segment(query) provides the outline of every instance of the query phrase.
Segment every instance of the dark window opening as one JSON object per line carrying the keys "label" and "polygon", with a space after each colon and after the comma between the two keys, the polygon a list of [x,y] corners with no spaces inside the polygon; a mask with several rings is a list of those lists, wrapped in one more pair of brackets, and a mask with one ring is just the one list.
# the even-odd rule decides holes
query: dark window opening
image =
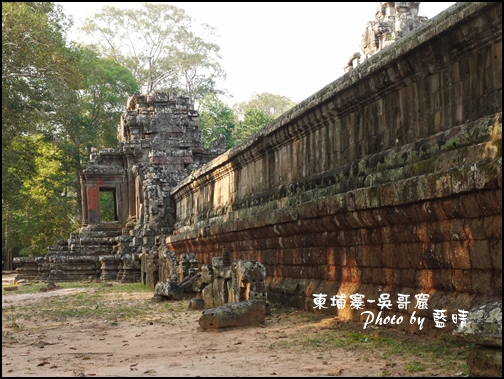
{"label": "dark window opening", "polygon": [[117,215],[117,208],[115,194],[115,189],[100,188],[100,222],[113,222],[118,220]]}

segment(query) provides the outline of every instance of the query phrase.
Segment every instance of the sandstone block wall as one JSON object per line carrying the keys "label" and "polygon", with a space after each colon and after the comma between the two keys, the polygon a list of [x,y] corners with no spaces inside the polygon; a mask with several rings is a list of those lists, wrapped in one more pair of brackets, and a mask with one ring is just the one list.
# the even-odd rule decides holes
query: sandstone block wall
{"label": "sandstone block wall", "polygon": [[[451,312],[501,297],[502,251],[502,5],[498,3],[458,3],[307,99],[244,142],[193,173],[172,190],[176,205],[176,233],[165,240],[177,254],[194,251],[199,262],[208,263],[224,249],[229,249],[232,259],[257,260],[267,267],[269,298],[313,310],[313,294],[361,293],[372,299],[387,291],[394,300],[397,294],[430,294],[429,309],[419,314],[432,319],[432,309],[441,307]],[[359,320],[361,311],[329,307],[324,311]],[[411,314],[412,308],[399,312],[395,306],[391,314]]]}

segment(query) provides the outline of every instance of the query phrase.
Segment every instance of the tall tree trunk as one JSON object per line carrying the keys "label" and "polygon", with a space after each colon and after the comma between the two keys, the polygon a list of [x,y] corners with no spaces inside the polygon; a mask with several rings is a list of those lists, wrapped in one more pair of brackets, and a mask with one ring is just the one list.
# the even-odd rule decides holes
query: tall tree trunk
{"label": "tall tree trunk", "polygon": [[81,227],[83,223],[82,204],[81,184],[80,179],[80,170],[76,170],[74,173],[76,178],[76,183],[75,187],[76,193],[76,204],[79,217],[79,224]]}
{"label": "tall tree trunk", "polygon": [[12,270],[12,255],[11,244],[12,246],[10,229],[11,215],[9,211],[8,210],[5,219],[5,253],[4,270],[8,271]]}

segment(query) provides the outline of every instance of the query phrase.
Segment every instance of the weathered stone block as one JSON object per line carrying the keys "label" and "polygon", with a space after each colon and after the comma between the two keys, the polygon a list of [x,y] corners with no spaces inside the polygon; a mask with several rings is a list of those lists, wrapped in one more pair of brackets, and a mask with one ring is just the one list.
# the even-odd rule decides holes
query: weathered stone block
{"label": "weathered stone block", "polygon": [[[494,273],[490,270],[480,270],[472,269],[471,272],[471,280],[472,282],[471,287],[473,292],[476,293],[486,295],[489,291],[489,289],[496,285],[494,278],[497,276],[501,277],[501,273]],[[500,289],[497,288],[490,290],[495,293]]]}
{"label": "weathered stone block", "polygon": [[481,305],[473,308],[469,311],[467,319],[466,326],[462,327],[461,324],[453,333],[454,335],[468,342],[483,346],[491,347],[502,348],[502,302],[494,302],[487,304]]}
{"label": "weathered stone block", "polygon": [[212,307],[214,306],[213,287],[213,283],[209,284],[202,290],[202,297],[207,307]]}
{"label": "weathered stone block", "polygon": [[220,307],[211,309],[204,311],[202,316],[199,321],[199,325],[203,330],[210,329],[216,329],[230,327],[242,327],[251,325],[255,325],[259,323],[264,323],[266,309],[265,302],[261,300],[250,300],[248,301],[234,303],[230,303]]}
{"label": "weathered stone block", "polygon": [[490,245],[488,240],[474,240],[469,243],[469,249],[471,261],[471,267],[477,269],[490,269],[493,267],[490,253],[489,246]]}
{"label": "weathered stone block", "polygon": [[226,279],[220,278],[215,278],[213,284],[213,301],[216,306],[220,306],[226,304],[228,301],[228,293],[227,288]]}
{"label": "weathered stone block", "polygon": [[207,284],[203,282],[201,276],[197,276],[192,282],[192,286],[191,291],[193,292],[200,293],[202,290],[206,285]]}
{"label": "weathered stone block", "polygon": [[154,294],[156,296],[162,296],[170,300],[180,300],[183,298],[184,290],[183,286],[180,286],[179,284],[171,282],[160,282],[155,285]]}
{"label": "weathered stone block", "polygon": [[448,243],[448,247],[446,248],[446,243],[442,244],[445,255],[446,257],[446,249],[449,250],[449,258],[451,263],[451,267],[459,269],[471,269],[471,259],[469,245],[468,241],[453,241]]}
{"label": "weathered stone block", "polygon": [[213,273],[215,278],[227,279],[231,279],[231,270],[229,266],[213,266]]}
{"label": "weathered stone block", "polygon": [[502,239],[497,239],[499,240],[490,240],[489,243],[489,248],[492,261],[493,268],[496,270],[502,270]]}
{"label": "weathered stone block", "polygon": [[204,299],[200,298],[193,298],[192,300],[191,298],[189,305],[189,309],[195,309],[193,310],[202,309],[205,307],[205,303]]}
{"label": "weathered stone block", "polygon": [[221,257],[212,257],[212,267],[215,268],[217,266],[222,266],[223,264],[223,258]]}
{"label": "weathered stone block", "polygon": [[471,275],[471,271],[469,270],[453,270],[452,282],[453,288],[455,291],[464,292],[469,292],[472,290]]}
{"label": "weathered stone block", "polygon": [[203,283],[207,283],[208,284],[213,282],[214,278],[212,267],[213,266],[209,265],[203,264],[201,267],[201,278]]}
{"label": "weathered stone block", "polygon": [[502,239],[502,215],[498,215],[494,216],[486,217],[484,219],[484,227],[486,235],[488,239]]}

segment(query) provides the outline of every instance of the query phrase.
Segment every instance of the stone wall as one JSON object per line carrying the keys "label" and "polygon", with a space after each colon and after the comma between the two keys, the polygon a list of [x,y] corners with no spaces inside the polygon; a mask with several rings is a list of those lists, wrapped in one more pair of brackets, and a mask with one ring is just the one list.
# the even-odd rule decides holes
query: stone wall
{"label": "stone wall", "polygon": [[[447,309],[449,313],[502,297],[502,150],[502,5],[498,3],[458,3],[383,50],[307,99],[242,143],[194,172],[171,191],[176,203],[176,232],[166,239],[167,246],[178,254],[193,252],[200,263],[208,263],[224,249],[229,249],[232,259],[257,260],[266,266],[269,299],[313,310],[313,294],[360,293],[375,301],[381,293],[389,293],[394,300],[398,293],[409,294],[413,301],[408,310],[394,310],[384,314],[412,314],[415,293],[430,294],[429,310],[416,313],[432,319],[432,309]],[[345,318],[361,319],[360,311],[330,307],[324,310]],[[418,326],[406,324],[400,326],[418,332]],[[378,310],[368,305],[366,310]]]}

